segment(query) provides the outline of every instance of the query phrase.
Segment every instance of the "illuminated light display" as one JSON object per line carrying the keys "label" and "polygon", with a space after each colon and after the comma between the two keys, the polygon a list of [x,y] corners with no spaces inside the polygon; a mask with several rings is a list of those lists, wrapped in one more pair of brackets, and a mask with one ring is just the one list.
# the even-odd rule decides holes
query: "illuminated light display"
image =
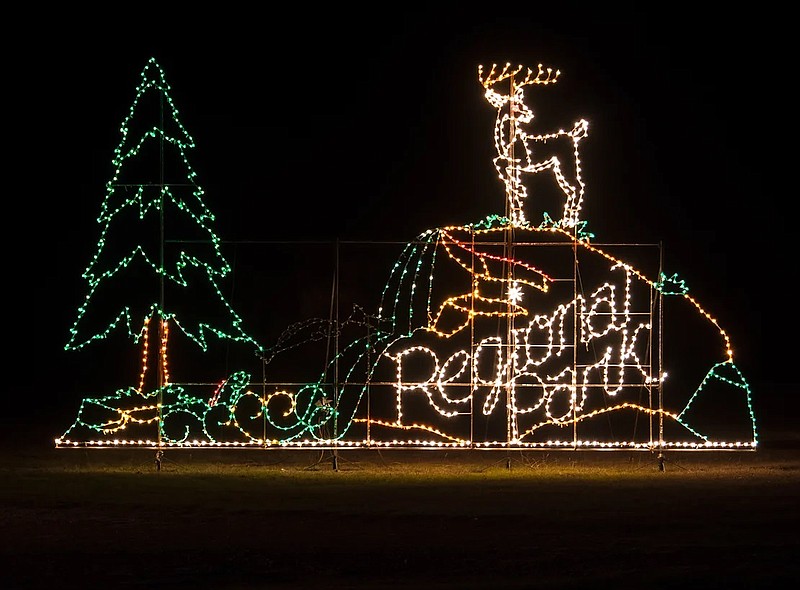
{"label": "illuminated light display", "polygon": [[[526,226],[524,207],[528,191],[523,181],[523,174],[534,174],[551,169],[565,197],[563,215],[559,223],[566,227],[574,227],[579,224],[579,214],[583,200],[584,184],[582,180],[579,153],[579,142],[588,135],[588,122],[583,119],[576,122],[570,131],[559,130],[555,132],[542,134],[530,134],[525,130],[535,116],[525,103],[525,86],[554,84],[561,72],[538,66],[536,74],[529,68],[518,66],[513,68],[507,63],[499,72],[495,64],[485,76],[483,66],[478,66],[479,79],[485,89],[485,98],[498,111],[494,138],[497,155],[493,160],[500,178],[505,184],[509,203],[508,212],[513,226]],[[573,157],[574,173],[569,179],[565,172],[568,167],[559,156],[547,148],[562,141],[568,141]],[[495,91],[495,87],[506,81],[511,86],[507,94]]]}
{"label": "illuminated light display", "polygon": [[[105,438],[140,424],[153,427],[156,442],[170,439],[163,430],[170,417],[187,414],[200,419],[217,404],[191,396],[183,385],[171,382],[167,357],[171,324],[203,350],[207,349],[209,336],[244,343],[259,351],[259,344],[242,329],[242,321],[227,302],[219,287],[220,280],[232,271],[222,254],[219,239],[210,227],[215,218],[203,202],[203,193],[186,154],[195,142],[182,125],[162,69],[152,58],[143,70],[131,109],[120,127],[122,138],[114,152],[112,177],[108,182],[98,221],[101,231],[95,254],[83,274],[89,290],[77,314],[66,349],[79,350],[96,341],[107,339],[117,330],[125,330],[130,338],[143,347],[138,386],[122,389],[102,398],[84,398],[77,420],[70,430],[83,427]],[[189,288],[203,291],[208,322],[193,313],[201,310],[196,298],[191,301],[192,315],[175,311],[185,308]],[[130,240],[131,225],[136,236],[164,235],[166,225],[183,233],[180,240]],[[250,378],[237,373],[220,384],[217,398],[227,389],[247,386]],[[151,371],[151,325],[156,324],[160,342],[155,372]],[[173,178],[167,170],[165,152],[175,159],[170,161],[183,175]],[[149,174],[141,174],[154,162]],[[112,444],[125,444],[114,438]]]}
{"label": "illuminated light display", "polygon": [[[134,103],[122,126],[123,140],[114,156],[115,171],[98,221],[103,228],[97,253],[84,274],[90,292],[80,309],[67,349],[79,349],[123,326],[143,350],[138,386],[83,400],[76,420],[55,443],[59,447],[357,448],[383,447],[477,449],[755,450],[758,442],[750,386],[736,364],[729,335],[692,294],[677,273],[663,273],[660,245],[597,245],[581,215],[585,192],[578,146],[588,135],[588,123],[581,118],[567,131],[532,133],[533,112],[526,103],[525,90],[556,84],[561,73],[548,68],[501,67],[477,68],[487,102],[496,109],[494,164],[506,193],[505,215],[491,215],[477,222],[426,230],[405,245],[391,269],[375,315],[355,313],[345,321],[315,320],[291,325],[274,346],[264,348],[244,332],[241,320],[222,296],[218,282],[230,271],[209,224],[213,219],[184,153],[194,144],[178,121],[162,71],[152,59],[145,69]],[[254,381],[248,371],[235,371],[213,385],[172,382],[166,355],[175,333],[186,335],[204,351],[210,334],[252,346],[268,369],[279,367],[283,352],[332,335],[356,334],[332,355],[318,379],[298,384]],[[214,326],[173,312],[162,299],[123,302],[101,329],[87,332],[82,326],[103,285],[133,264],[144,264],[163,283],[189,288],[188,274],[212,286],[229,319]],[[161,219],[173,204],[204,236],[204,259],[179,240],[176,252],[152,254],[139,244],[113,262],[102,257],[118,217],[143,221],[150,215]],[[192,191],[178,197],[176,185],[120,183],[123,167],[149,147],[150,141],[176,148],[185,166]],[[710,342],[692,373],[681,368],[684,359],[672,359],[683,382],[670,389],[663,352],[665,316],[672,317],[691,317],[694,339]],[[128,130],[143,96],[155,91],[170,108],[175,136],[156,126],[129,140]],[[533,177],[550,180],[561,198],[560,212],[544,211],[541,224],[531,225],[524,212],[537,197],[526,185]],[[159,318],[158,376],[148,374],[150,318]]]}

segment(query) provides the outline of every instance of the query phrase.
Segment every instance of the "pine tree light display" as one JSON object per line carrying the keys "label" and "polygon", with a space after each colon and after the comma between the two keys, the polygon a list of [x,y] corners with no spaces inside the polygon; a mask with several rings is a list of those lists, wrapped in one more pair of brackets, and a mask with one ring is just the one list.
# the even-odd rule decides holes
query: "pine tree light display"
{"label": "pine tree light display", "polygon": [[106,193],[97,222],[102,226],[96,252],[83,274],[89,290],[78,312],[65,349],[78,350],[121,330],[142,347],[141,370],[138,383],[106,397],[84,399],[76,422],[66,433],[82,428],[103,435],[150,426],[153,442],[176,442],[189,436],[185,428],[180,428],[180,440],[168,435],[166,429],[171,417],[190,415],[205,427],[211,410],[219,399],[234,399],[248,382],[246,374],[236,373],[219,383],[219,390],[203,399],[189,395],[185,387],[171,382],[168,359],[170,341],[182,335],[205,351],[210,337],[242,342],[260,350],[258,343],[243,330],[242,322],[220,291],[219,281],[232,271],[220,249],[220,241],[211,227],[215,217],[203,202],[203,193],[186,153],[196,144],[181,123],[162,69],[152,58],[144,69],[130,111],[120,127],[122,137],[113,157],[114,176],[106,183]]}
{"label": "pine tree light display", "polygon": [[[736,364],[729,336],[676,274],[666,275],[660,245],[595,244],[581,215],[585,192],[579,146],[589,134],[589,123],[581,118],[568,129],[545,133],[531,132],[534,117],[524,92],[557,83],[560,72],[541,67],[477,68],[486,101],[496,109],[494,166],[505,191],[506,211],[476,222],[426,230],[407,243],[395,260],[374,313],[355,313],[344,321],[309,320],[289,326],[275,344],[264,348],[244,332],[242,322],[219,291],[219,280],[230,271],[210,226],[212,220],[185,154],[193,142],[180,124],[161,70],[153,59],[145,70],[114,158],[115,169],[99,218],[102,230],[96,254],[84,273],[90,291],[79,311],[67,348],[79,349],[121,328],[143,348],[140,382],[106,397],[83,399],[77,420],[56,442],[57,447],[94,446],[309,448],[418,448],[499,449],[756,450],[757,436],[750,386]],[[233,373],[202,394],[171,380],[167,351],[176,331],[205,350],[210,335],[252,346],[271,370],[280,368],[281,352],[336,336],[337,348],[318,377],[298,385],[284,382],[253,382],[245,370]],[[183,182],[164,182],[162,155],[158,182],[132,178],[133,162],[153,147],[179,155],[170,165],[186,174]],[[664,359],[665,325],[679,324],[693,342],[710,342],[708,350],[690,353],[694,369],[683,368],[685,358]],[[150,92],[167,106],[169,129],[162,122],[135,135],[129,131],[144,99]],[[203,315],[195,305],[182,305],[201,287],[210,292],[199,299],[217,306]],[[156,288],[148,291],[131,270],[138,264],[158,279]],[[544,208],[538,225],[527,220],[532,202]],[[675,365],[682,382],[669,388],[666,367]],[[164,240],[164,231],[177,225],[185,233],[179,240]],[[106,256],[111,241],[126,246],[116,258]],[[147,244],[130,238],[148,233],[158,237]],[[156,369],[147,367],[150,355],[158,358]],[[125,288],[108,290],[105,284],[118,282]],[[158,333],[157,355],[149,351]],[[167,427],[180,416],[178,430]]]}

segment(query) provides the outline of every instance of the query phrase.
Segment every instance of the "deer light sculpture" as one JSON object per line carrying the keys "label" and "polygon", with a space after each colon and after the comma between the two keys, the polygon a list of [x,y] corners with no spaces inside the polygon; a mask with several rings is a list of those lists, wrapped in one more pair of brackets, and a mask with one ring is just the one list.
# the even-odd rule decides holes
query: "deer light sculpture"
{"label": "deer light sculpture", "polygon": [[[521,66],[513,68],[507,63],[500,71],[495,64],[485,77],[482,65],[478,69],[478,77],[484,88],[487,101],[497,110],[494,139],[497,155],[493,161],[500,178],[506,186],[507,204],[507,214],[512,224],[517,227],[527,225],[523,207],[528,195],[527,189],[523,182],[523,174],[534,174],[549,170],[553,173],[559,186],[565,197],[562,218],[556,222],[560,227],[575,228],[578,224],[584,189],[580,171],[579,143],[588,134],[588,121],[581,119],[576,122],[571,130],[542,134],[530,134],[525,128],[535,117],[524,101],[524,90],[526,86],[555,84],[560,73],[549,68],[545,69],[539,64],[536,74],[529,68]],[[568,143],[574,157],[574,165],[563,161],[564,142]],[[507,80],[510,88],[506,93],[498,91],[499,84]]]}

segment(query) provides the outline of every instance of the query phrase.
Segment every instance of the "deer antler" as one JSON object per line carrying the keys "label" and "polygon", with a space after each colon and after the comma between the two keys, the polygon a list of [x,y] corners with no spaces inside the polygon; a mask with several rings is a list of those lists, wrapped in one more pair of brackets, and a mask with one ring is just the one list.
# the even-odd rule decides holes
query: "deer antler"
{"label": "deer antler", "polygon": [[506,63],[501,72],[497,72],[497,65],[493,64],[491,70],[485,78],[483,76],[483,65],[478,65],[478,77],[484,88],[488,89],[500,81],[510,78],[514,78],[515,86],[519,87],[531,84],[543,84],[545,85],[556,82],[561,71],[556,70],[554,74],[552,68],[543,68],[542,64],[538,64],[538,69],[535,78],[532,71],[529,67],[523,79],[517,79],[517,75],[525,69],[523,66],[518,66],[512,70],[510,63]]}

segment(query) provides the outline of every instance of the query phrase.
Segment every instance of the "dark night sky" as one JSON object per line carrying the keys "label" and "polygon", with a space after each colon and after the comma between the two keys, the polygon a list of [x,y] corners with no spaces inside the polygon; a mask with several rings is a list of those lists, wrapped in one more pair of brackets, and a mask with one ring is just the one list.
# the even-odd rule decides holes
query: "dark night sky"
{"label": "dark night sky", "polygon": [[644,9],[581,11],[562,8],[509,16],[489,7],[468,15],[462,10],[415,11],[387,4],[373,14],[330,8],[248,14],[246,10],[182,19],[142,13],[118,29],[113,18],[73,28],[31,26],[26,37],[33,50],[13,59],[15,108],[7,114],[17,132],[13,159],[27,170],[20,195],[23,209],[14,226],[12,256],[29,264],[22,281],[10,281],[24,307],[36,305],[26,318],[34,339],[16,354],[36,372],[17,371],[20,393],[36,399],[35,432],[55,437],[73,416],[81,398],[81,368],[63,347],[85,288],[80,275],[96,246],[98,213],[122,123],[147,60],[154,56],[166,72],[182,121],[198,146],[189,156],[224,240],[411,239],[426,228],[475,221],[504,209],[504,192],[492,166],[494,109],[485,101],[477,76],[478,63],[545,64],[561,71],[558,85],[527,97],[542,127],[557,128],[584,117],[590,123],[589,136],[582,144],[586,215],[597,242],[664,243],[666,270],[679,273],[732,336],[737,363],[750,378],[758,408],[779,415],[772,424],[789,425],[782,413],[800,392],[788,341],[797,325],[785,282],[794,268],[789,213],[793,172],[787,150],[791,77],[782,29],[767,12],[695,16]]}

